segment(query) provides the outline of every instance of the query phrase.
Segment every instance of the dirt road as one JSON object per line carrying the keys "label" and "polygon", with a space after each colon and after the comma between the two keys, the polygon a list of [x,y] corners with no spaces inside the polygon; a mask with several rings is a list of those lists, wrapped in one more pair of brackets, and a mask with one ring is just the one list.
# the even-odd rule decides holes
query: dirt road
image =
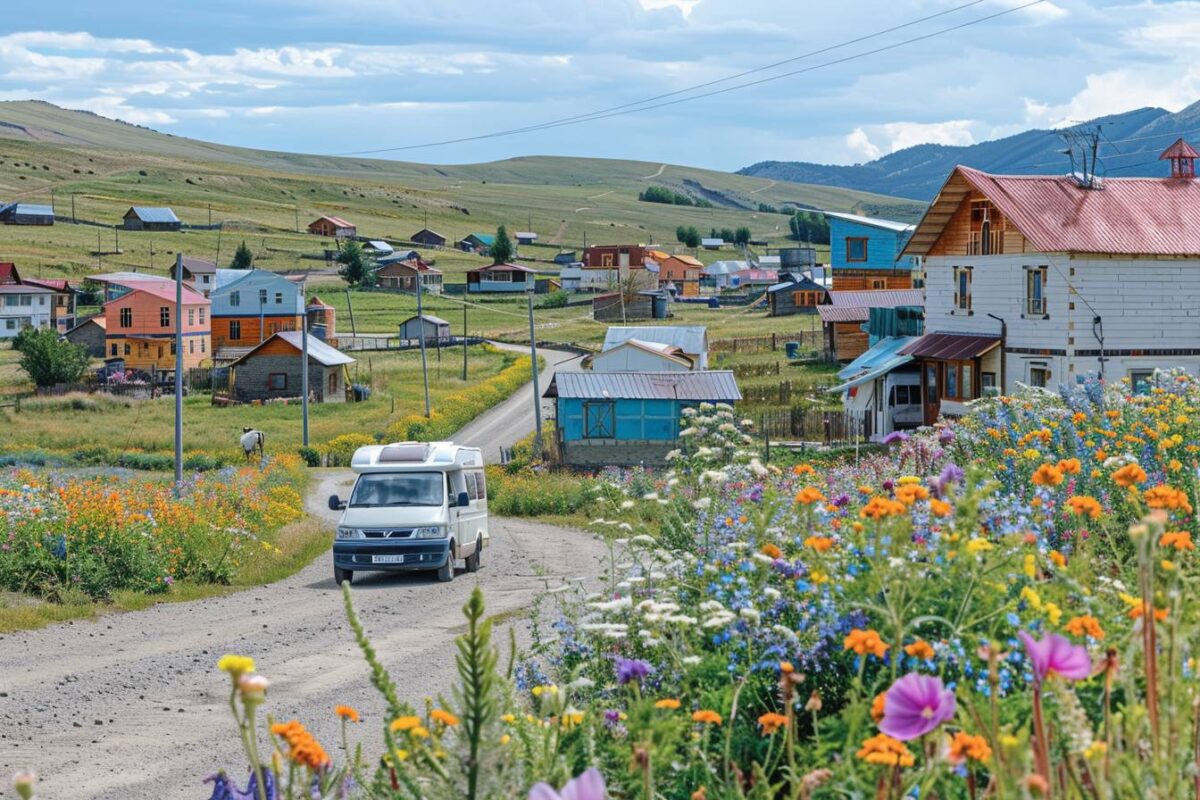
{"label": "dirt road", "polygon": [[[356,730],[371,752],[378,752],[383,705],[368,682],[367,671],[344,619],[340,593],[332,582],[331,557],[327,554],[293,577],[270,586],[194,603],[161,605],[148,610],[59,625],[37,631],[0,636],[0,798],[13,796],[6,777],[18,768],[35,768],[41,776],[39,796],[51,800],[102,798],[117,800],[190,800],[209,796],[201,779],[222,767],[239,776],[246,765],[227,707],[228,684],[213,664],[225,652],[254,656],[260,672],[273,680],[266,709],[280,719],[301,719],[332,752],[340,739],[331,708],[341,702],[363,710],[367,723]],[[591,535],[523,521],[492,519],[491,546],[483,552],[483,569],[472,576],[460,571],[453,582],[442,584],[423,576],[357,575],[354,598],[374,643],[405,697],[414,702],[448,688],[453,675],[454,638],[462,629],[461,607],[476,581],[484,588],[490,614],[526,609],[541,588],[597,575],[604,546]],[[330,519],[323,500],[333,492],[347,493],[347,473],[324,473],[308,498],[311,512]],[[513,615],[513,624],[524,629],[522,615]]]}

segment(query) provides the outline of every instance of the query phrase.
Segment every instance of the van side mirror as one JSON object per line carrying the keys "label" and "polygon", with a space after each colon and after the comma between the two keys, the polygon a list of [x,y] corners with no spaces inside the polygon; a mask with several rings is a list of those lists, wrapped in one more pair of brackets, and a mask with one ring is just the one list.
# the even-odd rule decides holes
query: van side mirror
{"label": "van side mirror", "polygon": [[456,507],[464,507],[469,506],[470,500],[469,494],[465,491],[457,493],[456,502]]}
{"label": "van side mirror", "polygon": [[339,497],[336,495],[330,495],[328,499],[328,506],[330,510],[335,511],[343,510],[343,504]]}

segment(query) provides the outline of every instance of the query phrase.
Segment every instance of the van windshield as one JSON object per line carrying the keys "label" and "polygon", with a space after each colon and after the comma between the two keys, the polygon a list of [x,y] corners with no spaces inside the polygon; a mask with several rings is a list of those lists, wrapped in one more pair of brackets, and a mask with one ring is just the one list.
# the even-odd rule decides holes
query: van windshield
{"label": "van windshield", "polygon": [[442,472],[405,472],[401,473],[387,473],[365,474],[359,477],[349,502],[349,508],[410,506],[441,506],[443,502],[445,481]]}

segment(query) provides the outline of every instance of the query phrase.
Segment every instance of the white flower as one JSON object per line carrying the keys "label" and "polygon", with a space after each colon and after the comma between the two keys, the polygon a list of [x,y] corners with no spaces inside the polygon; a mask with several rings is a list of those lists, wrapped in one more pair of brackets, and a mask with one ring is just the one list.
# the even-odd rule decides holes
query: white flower
{"label": "white flower", "polygon": [[769,556],[761,552],[757,552],[752,555],[753,559],[762,563],[767,564],[773,564],[774,560]]}
{"label": "white flower", "polygon": [[781,592],[773,587],[767,587],[763,589],[763,594],[772,599],[777,599],[781,597]]}
{"label": "white flower", "polygon": [[627,531],[632,531],[632,525],[626,522],[622,522],[617,526],[620,530]]}
{"label": "white flower", "polygon": [[741,419],[740,425],[745,428],[750,428],[754,426],[754,421],[748,418]]}
{"label": "white flower", "polygon": [[644,495],[642,499],[648,501],[657,500],[660,496],[655,492],[651,492]]}
{"label": "white flower", "polygon": [[639,534],[631,539],[632,542],[651,545],[656,545],[659,543],[654,538],[646,534]]}
{"label": "white flower", "polygon": [[690,427],[683,430],[679,432],[679,438],[685,438],[695,436],[700,432],[695,427]]}
{"label": "white flower", "polygon": [[693,666],[697,665],[701,663],[701,657],[694,655],[690,655],[682,658],[681,661],[684,665],[689,666]]}
{"label": "white flower", "polygon": [[724,608],[720,602],[715,600],[705,600],[698,607],[701,612],[708,612],[720,610]]}
{"label": "white flower", "polygon": [[625,500],[620,504],[620,508],[626,510],[631,509],[635,506],[635,502],[632,500]]}
{"label": "white flower", "polygon": [[681,410],[681,415],[685,417],[690,417],[695,416],[698,412],[696,408],[692,407],[686,407]]}
{"label": "white flower", "polygon": [[622,631],[615,631],[607,630],[601,633],[604,637],[615,640],[620,640],[625,638],[626,633]]}
{"label": "white flower", "polygon": [[672,477],[667,480],[667,487],[674,487],[678,485],[680,481],[677,477]]}
{"label": "white flower", "polygon": [[698,510],[706,510],[711,506],[712,500],[710,497],[702,497],[693,502],[693,507]]}
{"label": "white flower", "polygon": [[589,607],[598,611],[609,611],[618,610],[624,608],[628,608],[632,606],[632,599],[626,595],[606,602],[596,602],[589,604]]}
{"label": "white flower", "polygon": [[749,607],[740,609],[739,614],[742,618],[756,624],[761,621],[761,613],[752,607]]}
{"label": "white flower", "polygon": [[749,467],[754,474],[759,477],[764,477],[769,474],[769,470],[765,467],[762,464],[757,458],[751,460]]}
{"label": "white flower", "polygon": [[664,617],[664,621],[669,623],[693,626],[698,624],[698,619],[692,616],[675,614],[676,615],[668,615]]}
{"label": "white flower", "polygon": [[731,423],[722,423],[718,428],[719,431],[727,433],[737,433],[737,427]]}
{"label": "white flower", "polygon": [[748,548],[748,543],[741,541],[733,541],[735,542],[730,542],[727,546],[728,549],[738,551],[744,550]]}
{"label": "white flower", "polygon": [[594,687],[595,685],[594,681],[585,677],[580,677],[569,683],[569,688],[579,690],[589,689]]}

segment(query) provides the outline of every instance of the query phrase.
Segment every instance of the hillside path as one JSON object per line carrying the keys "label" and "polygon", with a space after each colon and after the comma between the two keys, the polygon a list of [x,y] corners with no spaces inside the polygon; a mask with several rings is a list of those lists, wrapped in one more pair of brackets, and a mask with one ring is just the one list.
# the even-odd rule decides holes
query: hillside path
{"label": "hillside path", "polygon": [[[332,556],[327,552],[294,576],[274,584],[201,601],[158,605],[149,609],[0,636],[0,777],[28,767],[40,773],[39,797],[84,800],[196,800],[210,795],[202,780],[220,768],[240,777],[246,762],[227,706],[228,682],[214,666],[223,653],[249,654],[272,683],[266,710],[282,720],[300,719],[332,753],[341,740],[333,706],[346,703],[362,711],[366,722],[353,731],[368,753],[382,752],[381,721],[384,710],[345,619],[340,592],[332,580]],[[481,570],[442,584],[423,574],[356,574],[354,601],[372,641],[405,699],[421,707],[425,697],[448,691],[454,676],[454,637],[463,632],[461,608],[475,584],[482,586],[490,615],[502,615],[495,641],[507,641],[505,626],[513,625],[521,642],[529,640],[524,614],[541,590],[567,582],[592,585],[608,549],[595,535],[524,520],[493,518]],[[482,447],[489,461],[534,429],[532,384],[458,431],[454,441]],[[354,475],[344,470],[319,470],[305,504],[309,513],[333,526],[338,516],[326,504],[329,494],[347,494]],[[547,362],[540,378],[543,392],[555,368],[578,357],[568,352],[538,349]],[[0,798],[13,798],[7,779],[0,781]],[[500,344],[502,348],[528,352],[526,347]]]}

